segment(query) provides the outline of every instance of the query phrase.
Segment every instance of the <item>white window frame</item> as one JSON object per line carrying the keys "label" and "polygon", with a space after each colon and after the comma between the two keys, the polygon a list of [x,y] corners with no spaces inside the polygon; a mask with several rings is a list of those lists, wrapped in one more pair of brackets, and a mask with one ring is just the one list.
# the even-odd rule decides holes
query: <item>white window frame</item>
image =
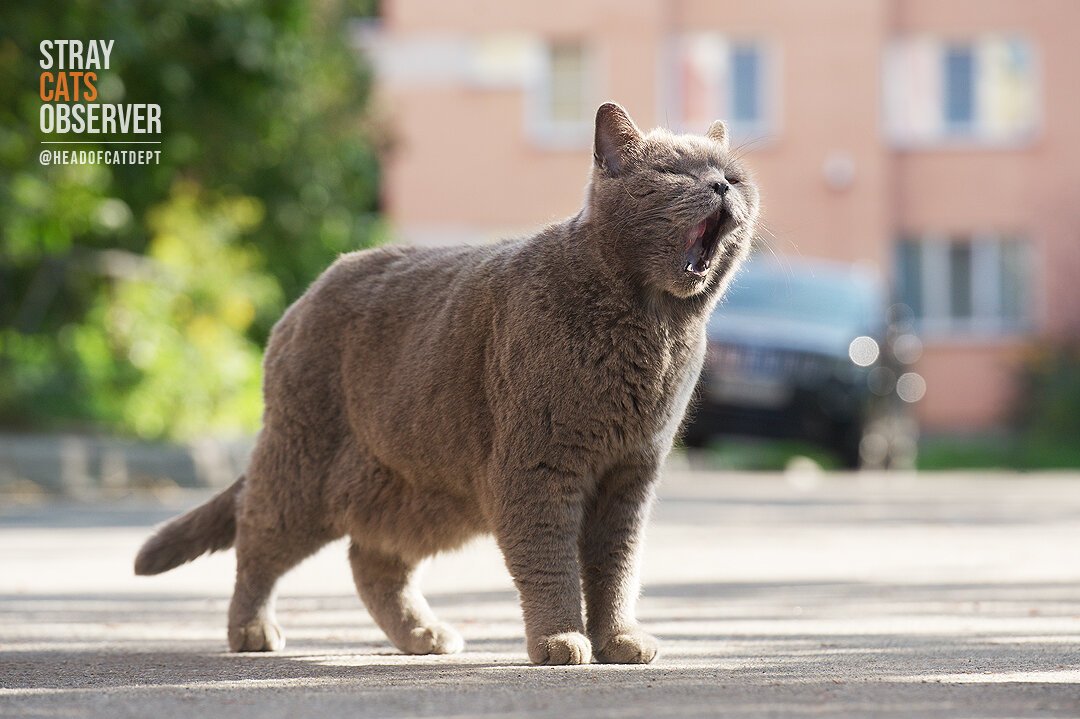
{"label": "white window frame", "polygon": [[[1043,133],[1043,117],[1045,102],[1040,49],[1038,43],[1025,34],[1009,32],[964,36],[902,34],[894,37],[887,43],[881,55],[880,75],[881,79],[881,135],[891,147],[899,150],[1016,149],[1027,148],[1035,143]],[[978,128],[985,110],[979,95],[980,79],[985,70],[980,63],[980,45],[989,39],[1003,36],[1024,43],[1031,59],[1030,78],[1033,106],[1030,126],[1027,131],[1003,138],[981,133]],[[931,42],[937,51],[937,61],[940,77],[939,96],[934,100],[941,114],[939,131],[931,136],[914,136],[910,130],[896,127],[891,116],[896,110],[893,102],[911,103],[911,98],[894,96],[892,83],[896,81],[895,54],[908,43],[918,41]],[[950,128],[945,114],[944,99],[945,52],[951,46],[969,46],[974,54],[973,74],[975,111],[973,126],[968,132],[954,126]]]}

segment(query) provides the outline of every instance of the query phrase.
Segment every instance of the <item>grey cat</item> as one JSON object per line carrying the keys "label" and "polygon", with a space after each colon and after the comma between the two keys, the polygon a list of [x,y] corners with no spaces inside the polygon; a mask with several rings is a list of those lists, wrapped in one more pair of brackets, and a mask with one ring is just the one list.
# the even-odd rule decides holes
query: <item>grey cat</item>
{"label": "grey cat", "polygon": [[704,358],[706,320],[750,245],[758,212],[758,191],[730,150],[725,125],[716,121],[704,137],[672,134],[659,128],[643,135],[620,106],[607,102],[597,110],[593,167],[583,210],[531,237],[487,246],[428,249],[388,247],[346,254],[333,264],[284,315],[273,330],[265,358],[265,421],[246,474],[214,499],[165,525],[143,546],[134,564],[137,575],[161,573],[208,552],[236,545],[237,576],[227,624],[232,651],[274,651],[285,645],[273,611],[274,586],[281,575],[333,539],[350,536],[349,557],[358,592],[376,622],[400,651],[417,654],[458,652],[464,645],[457,631],[437,619],[417,588],[416,569],[424,558],[493,532],[520,594],[530,661],[545,664],[646,663],[657,655],[657,643],[635,619],[640,546],[656,480],[685,412]]}

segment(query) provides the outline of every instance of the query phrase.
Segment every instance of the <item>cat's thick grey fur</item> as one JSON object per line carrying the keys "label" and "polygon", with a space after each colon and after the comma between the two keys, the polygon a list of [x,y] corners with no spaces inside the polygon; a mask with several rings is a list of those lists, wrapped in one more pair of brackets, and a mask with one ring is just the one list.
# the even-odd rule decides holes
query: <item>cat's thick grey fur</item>
{"label": "cat's thick grey fur", "polygon": [[358,591],[374,619],[398,648],[408,653],[450,653],[463,648],[459,633],[436,618],[415,584],[421,560],[487,532],[494,534],[521,596],[529,658],[535,663],[650,662],[658,645],[635,621],[640,543],[661,465],[672,445],[704,359],[706,321],[739,261],[747,254],[758,211],[758,192],[729,150],[725,126],[717,121],[705,136],[674,135],[661,129],[643,135],[620,107],[609,102],[598,109],[593,167],[583,210],[531,237],[490,246],[429,249],[390,247],[345,254],[318,279],[275,326],[265,355],[265,422],[245,476],[211,501],[164,526],[142,548],[134,565],[139,575],[163,572],[209,551],[236,545],[237,577],[227,627],[232,651],[277,650],[285,644],[273,612],[274,586],[281,575],[329,541],[350,536],[349,557]]}

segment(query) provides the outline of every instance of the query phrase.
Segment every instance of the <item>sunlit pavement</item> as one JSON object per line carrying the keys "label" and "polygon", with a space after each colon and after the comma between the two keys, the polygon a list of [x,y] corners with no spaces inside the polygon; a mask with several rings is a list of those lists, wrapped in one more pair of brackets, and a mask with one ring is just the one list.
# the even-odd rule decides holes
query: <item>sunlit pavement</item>
{"label": "sunlit pavement", "polygon": [[353,591],[343,543],[329,547],[284,579],[277,612],[289,640],[286,652],[270,655],[225,654],[225,610],[232,581],[233,555],[215,555],[160,577],[135,578],[130,561],[150,526],[201,500],[201,494],[63,504],[0,500],[0,716],[281,717],[319,716],[772,717],[835,716],[951,717],[1080,716],[1080,475],[760,475],[705,473],[673,467],[666,479],[650,531],[639,617],[662,641],[662,656],[651,666],[530,667],[526,662],[521,621],[510,581],[490,539],[432,562],[424,580],[433,606],[467,638],[466,653],[448,657],[405,657],[396,653],[373,625]]}

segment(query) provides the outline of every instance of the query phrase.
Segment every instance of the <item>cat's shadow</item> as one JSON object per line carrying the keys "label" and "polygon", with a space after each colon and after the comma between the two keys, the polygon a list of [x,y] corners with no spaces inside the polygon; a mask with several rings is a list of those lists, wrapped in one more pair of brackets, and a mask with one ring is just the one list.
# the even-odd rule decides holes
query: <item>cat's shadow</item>
{"label": "cat's shadow", "polygon": [[4,651],[5,675],[3,685],[5,689],[53,690],[62,693],[122,688],[132,690],[162,688],[252,688],[277,684],[318,686],[330,682],[339,687],[345,682],[361,685],[393,683],[407,673],[409,683],[414,685],[432,682],[443,684],[468,676],[472,682],[488,673],[499,674],[498,670],[521,670],[530,666],[524,654],[519,658],[509,656],[506,661],[470,660],[467,653],[436,658],[409,656],[387,650],[369,650],[360,644],[352,652],[328,653],[324,650],[237,654],[220,651],[206,651],[204,641],[188,650],[154,651],[124,651],[115,647],[99,650],[48,649]]}

